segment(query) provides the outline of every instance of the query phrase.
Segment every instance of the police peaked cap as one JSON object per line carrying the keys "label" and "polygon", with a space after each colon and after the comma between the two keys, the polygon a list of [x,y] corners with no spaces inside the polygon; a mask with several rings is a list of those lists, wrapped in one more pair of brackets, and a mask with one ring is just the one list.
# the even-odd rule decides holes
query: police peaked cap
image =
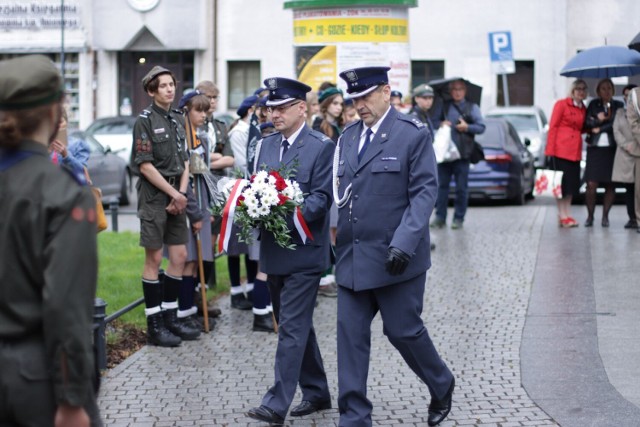
{"label": "police peaked cap", "polygon": [[380,85],[388,85],[388,77],[387,73],[390,69],[390,67],[362,67],[348,70],[342,72],[338,75],[347,83],[347,93],[351,95],[351,98],[356,98],[361,97],[373,91]]}
{"label": "police peaked cap", "polygon": [[306,101],[306,93],[311,92],[311,87],[301,82],[287,78],[277,77],[264,79],[264,83],[269,91],[267,105],[270,106],[278,106],[297,99]]}
{"label": "police peaked cap", "polygon": [[0,110],[16,110],[29,109],[54,103],[61,100],[64,94],[62,78],[56,67],[48,57],[41,55],[29,55],[6,60],[0,62]]}
{"label": "police peaked cap", "polygon": [[415,97],[433,97],[434,95],[434,91],[432,87],[426,84],[422,84],[417,86],[413,89],[412,94]]}
{"label": "police peaked cap", "polygon": [[392,90],[390,94],[390,97],[395,97],[402,98],[403,96],[401,92],[397,90]]}
{"label": "police peaked cap", "polygon": [[154,79],[160,75],[165,74],[172,74],[170,70],[161,66],[155,66],[143,77],[142,82],[143,88],[146,92],[147,91],[147,87],[150,82]]}

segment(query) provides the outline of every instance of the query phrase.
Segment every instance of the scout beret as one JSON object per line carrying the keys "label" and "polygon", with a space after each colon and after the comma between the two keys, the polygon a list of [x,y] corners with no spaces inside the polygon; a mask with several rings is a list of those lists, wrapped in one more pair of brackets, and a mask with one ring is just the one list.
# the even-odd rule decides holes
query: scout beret
{"label": "scout beret", "polygon": [[171,71],[161,66],[154,66],[144,77],[143,76],[142,83],[143,88],[146,92],[148,84],[155,78],[160,75],[165,74],[171,74]]}
{"label": "scout beret", "polygon": [[390,93],[390,97],[395,97],[402,98],[403,96],[401,92],[396,90],[392,90]]}
{"label": "scout beret", "polygon": [[380,85],[384,85],[388,84],[388,77],[387,73],[390,69],[390,67],[362,67],[348,70],[342,72],[338,75],[347,83],[347,92],[353,98],[361,97],[375,90]]}
{"label": "scout beret", "polygon": [[311,87],[301,82],[287,78],[277,77],[264,79],[264,83],[269,91],[267,105],[270,106],[278,106],[297,99],[306,101],[306,93],[311,91]]}
{"label": "scout beret", "polygon": [[336,87],[330,87],[320,92],[318,97],[318,101],[321,103],[329,97],[336,94],[340,94],[342,97],[343,93],[342,90],[341,90]]}
{"label": "scout beret", "polygon": [[417,86],[413,89],[412,94],[415,97],[433,97],[434,95],[434,91],[432,87],[426,84],[422,84]]}
{"label": "scout beret", "polygon": [[178,109],[181,109],[185,107],[189,100],[198,95],[203,94],[197,89],[189,92],[183,95],[178,104]]}
{"label": "scout beret", "polygon": [[254,95],[251,95],[243,100],[241,104],[238,108],[236,112],[238,116],[242,118],[242,117],[246,116],[247,113],[249,109],[250,108],[256,104],[258,100],[258,96]]}
{"label": "scout beret", "polygon": [[54,103],[60,100],[64,94],[62,78],[59,72],[53,63],[48,57],[41,55],[29,55],[6,60],[0,61],[0,110],[14,110],[29,109]]}

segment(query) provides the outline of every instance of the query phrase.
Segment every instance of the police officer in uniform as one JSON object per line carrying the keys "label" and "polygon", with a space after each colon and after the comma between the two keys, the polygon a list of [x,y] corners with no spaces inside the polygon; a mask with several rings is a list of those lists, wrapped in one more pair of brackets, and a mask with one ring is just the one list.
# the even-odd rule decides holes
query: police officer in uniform
{"label": "police officer in uniform", "polygon": [[[186,247],[189,232],[185,212],[187,201],[187,188],[189,181],[187,152],[185,143],[186,139],[181,111],[170,108],[175,96],[175,77],[168,69],[155,65],[142,80],[143,87],[154,102],[139,115],[134,126],[131,164],[132,170],[139,171],[140,178],[137,185],[138,195],[138,216],[140,220],[140,246],[145,247],[145,261],[142,278],[142,284],[146,310],[148,343],[155,345],[169,347],[180,345],[181,340],[195,340],[200,334],[199,330],[177,320],[178,299],[187,252]],[[158,273],[162,259],[163,243],[168,247],[169,263],[161,283]]]}
{"label": "police officer in uniform", "polygon": [[339,74],[346,83],[361,120],[346,128],[338,143],[334,165],[334,194],[339,210],[336,253],[336,276],[339,287],[338,302],[338,366],[340,426],[371,426],[372,403],[366,397],[370,347],[370,325],[377,312],[381,313],[385,334],[401,354],[408,365],[427,386],[431,395],[428,413],[428,424],[435,427],[449,414],[454,386],[454,377],[437,352],[421,319],[427,270],[430,266],[429,232],[428,219],[434,207],[437,189],[436,165],[430,134],[422,122],[413,117],[399,113],[390,106],[390,88],[387,75],[388,67],[365,67],[345,71]]}
{"label": "police officer in uniform", "polygon": [[56,135],[62,112],[63,84],[61,77],[51,60],[42,55],[30,55],[0,62],[0,204],[2,208],[0,219],[0,350],[0,426],[101,426],[94,392],[97,381],[91,336],[93,305],[97,280],[97,260],[95,199],[87,186],[70,172],[50,162],[47,147]]}
{"label": "police officer in uniform", "polygon": [[[313,325],[313,314],[320,278],[330,264],[329,210],[331,205],[331,165],[335,144],[322,133],[310,129],[306,123],[306,94],[312,88],[295,80],[277,77],[264,80],[269,92],[268,105],[272,113],[272,122],[278,132],[264,138],[261,145],[257,164],[271,170],[295,166],[295,179],[305,195],[302,214],[313,237],[305,242],[294,231],[292,235],[295,250],[285,249],[276,244],[273,234],[262,231],[260,238],[260,267],[267,275],[275,315],[279,323],[279,336],[275,359],[275,382],[263,398],[261,406],[250,409],[247,415],[252,418],[274,424],[282,424],[292,402],[298,383],[302,392],[302,402],[291,411],[291,416],[302,416],[331,407],[330,393]],[[291,217],[289,230],[293,230],[293,221]]]}

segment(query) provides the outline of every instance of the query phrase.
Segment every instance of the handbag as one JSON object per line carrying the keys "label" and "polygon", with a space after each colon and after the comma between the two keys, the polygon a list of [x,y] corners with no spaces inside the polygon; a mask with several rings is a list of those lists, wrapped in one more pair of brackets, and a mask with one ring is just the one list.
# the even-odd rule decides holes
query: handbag
{"label": "handbag", "polygon": [[534,195],[539,197],[559,199],[562,198],[562,187],[561,187],[563,172],[549,169],[537,169],[535,178]]}
{"label": "handbag", "polygon": [[460,159],[460,153],[451,137],[451,130],[450,126],[442,125],[435,134],[433,146],[437,163],[451,162]]}
{"label": "handbag", "polygon": [[473,142],[473,146],[472,150],[470,154],[469,160],[471,164],[476,164],[480,161],[485,159],[485,157],[484,152],[482,147],[478,142],[474,140]]}
{"label": "handbag", "polygon": [[105,230],[108,226],[106,216],[103,205],[102,200],[102,193],[100,188],[93,186],[87,169],[85,166],[84,171],[87,182],[90,186],[92,193],[96,201],[96,219],[97,231],[98,233]]}

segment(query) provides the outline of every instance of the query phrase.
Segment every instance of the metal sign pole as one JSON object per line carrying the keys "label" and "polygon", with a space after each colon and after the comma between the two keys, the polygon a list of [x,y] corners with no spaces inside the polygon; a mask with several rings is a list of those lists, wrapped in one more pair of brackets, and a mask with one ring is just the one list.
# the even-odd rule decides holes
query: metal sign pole
{"label": "metal sign pole", "polygon": [[63,84],[64,84],[65,74],[65,58],[64,35],[64,29],[65,25],[64,16],[64,0],[61,0],[61,55],[60,60],[61,72]]}
{"label": "metal sign pole", "polygon": [[509,93],[507,79],[507,74],[501,74],[502,79],[503,94],[505,106],[508,107],[510,106]]}

